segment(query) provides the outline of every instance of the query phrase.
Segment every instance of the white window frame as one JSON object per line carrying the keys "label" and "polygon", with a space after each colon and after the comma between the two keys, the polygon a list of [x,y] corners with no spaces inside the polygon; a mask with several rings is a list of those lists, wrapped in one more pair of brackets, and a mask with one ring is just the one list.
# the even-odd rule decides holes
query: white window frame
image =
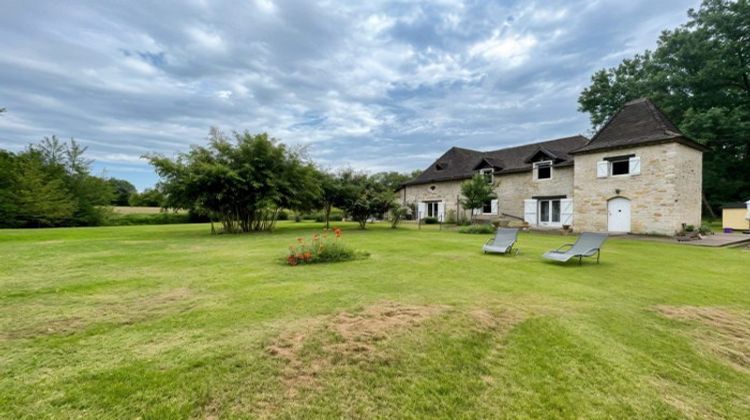
{"label": "white window frame", "polygon": [[[562,226],[562,199],[556,198],[558,199],[538,199],[537,202],[538,207],[537,212],[537,221],[538,225],[542,226],[551,227],[558,227]],[[544,202],[548,203],[548,220],[546,221],[542,220],[542,207]],[[553,209],[554,205],[553,202],[558,202],[558,221],[553,221]]]}
{"label": "white window frame", "polygon": [[489,174],[490,176],[490,181],[487,183],[490,184],[494,183],[494,170],[491,168],[483,168],[479,170],[479,172],[482,176],[486,178],[486,174]]}
{"label": "white window frame", "polygon": [[435,218],[437,219],[439,215],[439,202],[437,201],[427,201],[426,203],[425,201],[426,208],[426,212],[424,217]]}
{"label": "white window frame", "polygon": [[[534,162],[533,167],[533,176],[534,180],[539,181],[547,181],[553,179],[554,176],[553,161],[551,160],[542,161]],[[550,170],[550,174],[549,178],[539,178],[538,173],[539,168],[543,165],[548,166]]]}
{"label": "white window frame", "polygon": [[[606,158],[604,160],[597,162],[597,178],[604,178],[615,177],[615,178],[636,176],[641,174],[641,161],[639,156],[635,155],[616,159]],[[627,162],[628,172],[621,174],[614,174],[613,171],[615,162]],[[600,166],[606,166],[606,174],[600,170]]]}
{"label": "white window frame", "polygon": [[[494,199],[492,199],[487,202],[487,203],[483,203],[481,210],[481,213],[484,215],[489,215],[493,214],[492,210],[493,206],[493,203]],[[485,212],[485,205],[488,203],[489,203],[490,212]]]}
{"label": "white window frame", "polygon": [[[629,158],[625,158],[613,160],[608,160],[608,175],[612,177],[627,177],[631,176],[630,169],[630,158],[628,157]],[[614,174],[614,163],[617,162],[622,162],[626,163],[628,168],[628,172],[627,173],[619,174]]]}

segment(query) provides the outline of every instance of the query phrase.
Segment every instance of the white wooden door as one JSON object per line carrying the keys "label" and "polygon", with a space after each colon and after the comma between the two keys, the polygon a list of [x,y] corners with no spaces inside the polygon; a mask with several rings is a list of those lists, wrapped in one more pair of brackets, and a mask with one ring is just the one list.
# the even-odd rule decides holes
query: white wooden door
{"label": "white wooden door", "polygon": [[608,231],[613,232],[630,232],[631,228],[631,215],[630,200],[623,198],[615,198],[608,201]]}

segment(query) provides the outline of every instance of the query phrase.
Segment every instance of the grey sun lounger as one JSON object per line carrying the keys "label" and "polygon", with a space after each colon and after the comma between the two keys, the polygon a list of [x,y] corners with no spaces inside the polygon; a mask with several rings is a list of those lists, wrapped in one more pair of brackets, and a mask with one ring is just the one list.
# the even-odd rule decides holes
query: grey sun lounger
{"label": "grey sun lounger", "polygon": [[[515,228],[498,228],[494,238],[488,240],[483,246],[484,253],[496,253],[505,254],[511,252],[516,244],[518,235],[519,229]],[[517,255],[520,249],[516,248],[514,253]]]}
{"label": "grey sun lounger", "polygon": [[[565,244],[555,250],[550,251],[544,254],[542,258],[561,262],[565,262],[572,258],[578,258],[580,265],[583,257],[590,257],[596,254],[598,264],[600,257],[600,250],[607,237],[607,233],[595,233],[583,232],[574,244]],[[566,250],[562,249],[569,246],[570,248]]]}

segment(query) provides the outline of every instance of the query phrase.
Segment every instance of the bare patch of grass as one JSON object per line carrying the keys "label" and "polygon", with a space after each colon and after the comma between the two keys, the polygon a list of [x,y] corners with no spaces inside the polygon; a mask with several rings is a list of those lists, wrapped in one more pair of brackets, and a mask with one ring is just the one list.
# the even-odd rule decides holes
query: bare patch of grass
{"label": "bare patch of grass", "polygon": [[266,347],[268,354],[283,361],[285,365],[282,371],[282,381],[289,395],[295,395],[301,388],[318,388],[317,376],[338,364],[354,364],[366,361],[371,361],[381,356],[376,345],[414,327],[440,312],[443,308],[439,306],[410,306],[392,302],[382,302],[355,312],[344,312],[319,320],[302,331],[289,332],[282,334]]}
{"label": "bare patch of grass", "polygon": [[475,322],[478,328],[484,330],[491,330],[500,333],[505,333],[528,317],[527,315],[520,311],[514,310],[492,310],[484,308],[471,310],[469,314]]}
{"label": "bare patch of grass", "polygon": [[714,307],[702,307],[684,306],[680,307],[668,306],[658,306],[657,311],[662,315],[669,318],[698,324],[699,326],[693,330],[691,334],[696,341],[704,348],[719,356],[730,363],[735,368],[746,371],[750,370],[750,311],[733,310]]}
{"label": "bare patch of grass", "polygon": [[715,418],[722,417],[721,414],[713,411],[705,404],[701,401],[689,397],[690,393],[683,389],[678,385],[671,381],[664,379],[659,378],[649,381],[659,392],[663,401],[678,412],[684,417],[696,419],[701,418]]}
{"label": "bare patch of grass", "polygon": [[0,340],[31,339],[42,336],[61,335],[70,335],[83,331],[96,324],[107,323],[122,325],[130,325],[170,313],[179,308],[190,307],[195,299],[194,293],[188,288],[181,287],[147,295],[127,296],[115,296],[81,308],[72,313],[62,316],[58,315],[54,317],[44,316],[31,320],[26,324],[0,333]]}

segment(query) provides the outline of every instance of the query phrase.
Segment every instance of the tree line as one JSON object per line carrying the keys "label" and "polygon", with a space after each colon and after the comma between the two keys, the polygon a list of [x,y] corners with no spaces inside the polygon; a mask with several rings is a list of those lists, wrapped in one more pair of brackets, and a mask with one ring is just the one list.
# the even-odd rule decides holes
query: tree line
{"label": "tree line", "polygon": [[207,147],[196,146],[172,159],[153,154],[146,156],[162,179],[155,187],[139,193],[131,183],[123,179],[99,177],[91,174],[91,161],[84,156],[87,149],[73,139],[68,142],[59,140],[56,136],[48,137],[18,153],[0,149],[0,227],[36,227],[91,226],[106,224],[110,206],[143,206],[190,210],[193,214],[211,220],[212,231],[232,233],[273,230],[283,209],[297,212],[322,211],[328,227],[332,209],[341,209],[347,218],[358,222],[363,229],[369,220],[391,214],[396,216],[396,225],[406,212],[394,200],[394,192],[402,183],[416,175],[393,172],[370,174],[349,169],[336,172],[322,170],[304,156],[301,149],[292,149],[265,134],[235,133],[228,137],[216,129],[212,129]]}
{"label": "tree line", "polygon": [[599,127],[615,112],[630,100],[645,97],[652,99],[685,134],[707,146],[711,150],[704,154],[703,184],[705,211],[712,215],[725,202],[750,199],[750,3],[746,0],[704,0],[698,10],[688,10],[689,21],[675,29],[662,32],[655,51],[647,51],[625,60],[616,67],[597,71],[591,78],[591,85],[584,89],[579,98],[579,111],[589,112],[594,128]]}
{"label": "tree line", "polygon": [[0,227],[88,226],[101,224],[105,214],[101,206],[109,204],[112,198],[112,191],[106,179],[90,175],[91,161],[83,157],[86,149],[72,139],[68,142],[62,142],[56,136],[44,138],[40,143],[32,145],[18,154],[0,149],[0,221]]}
{"label": "tree line", "polygon": [[343,170],[335,173],[322,170],[305,157],[303,149],[290,148],[265,134],[235,133],[229,136],[214,128],[210,132],[208,146],[195,146],[173,159],[154,154],[145,156],[154,167],[161,178],[160,187],[166,198],[166,207],[187,208],[210,219],[212,232],[236,233],[273,230],[283,209],[298,212],[322,210],[327,227],[333,207],[341,209],[349,219],[357,222],[364,229],[369,219],[384,217],[386,213],[403,214],[395,199],[394,192],[401,184],[416,174],[389,172],[370,175],[352,170]]}

